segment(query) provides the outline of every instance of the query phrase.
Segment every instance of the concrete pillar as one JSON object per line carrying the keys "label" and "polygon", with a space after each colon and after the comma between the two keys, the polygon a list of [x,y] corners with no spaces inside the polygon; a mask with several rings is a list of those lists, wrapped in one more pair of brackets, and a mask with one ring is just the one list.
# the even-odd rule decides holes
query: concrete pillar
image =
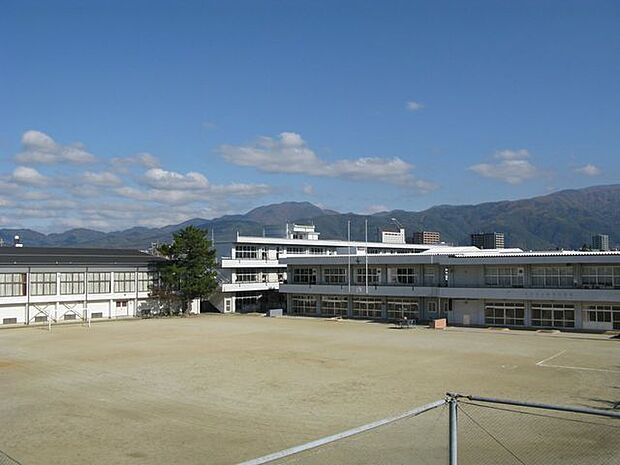
{"label": "concrete pillar", "polygon": [[351,295],[349,295],[348,298],[347,317],[351,317],[353,316],[352,301],[353,300]]}
{"label": "concrete pillar", "polygon": [[575,328],[577,329],[581,329],[584,327],[583,322],[583,303],[581,302],[574,302],[574,309],[575,315],[574,313],[575,321]]}
{"label": "concrete pillar", "polygon": [[533,325],[531,324],[532,318],[532,308],[531,301],[525,301],[524,314],[524,326],[526,327],[530,327]]}
{"label": "concrete pillar", "polygon": [[382,298],[381,307],[381,317],[384,321],[385,320],[388,318],[387,311],[387,298],[385,297]]}
{"label": "concrete pillar", "polygon": [[321,306],[322,304],[320,295],[317,295],[316,298],[316,314],[317,316],[321,315]]}

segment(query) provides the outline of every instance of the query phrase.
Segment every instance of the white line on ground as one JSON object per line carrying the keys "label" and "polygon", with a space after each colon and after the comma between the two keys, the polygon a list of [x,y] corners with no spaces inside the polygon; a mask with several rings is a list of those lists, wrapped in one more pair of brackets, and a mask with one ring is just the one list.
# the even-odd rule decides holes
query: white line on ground
{"label": "white line on ground", "polygon": [[545,363],[565,353],[566,351],[567,350],[563,350],[550,357],[547,358],[536,363],[537,366],[544,366],[544,362]]}
{"label": "white line on ground", "polygon": [[620,370],[615,370],[599,368],[582,367],[568,366],[549,364],[546,363],[558,357],[567,352],[567,350],[563,350],[547,358],[536,363],[537,366],[545,367],[558,368],[578,370],[587,371],[608,372],[613,373],[620,373]]}

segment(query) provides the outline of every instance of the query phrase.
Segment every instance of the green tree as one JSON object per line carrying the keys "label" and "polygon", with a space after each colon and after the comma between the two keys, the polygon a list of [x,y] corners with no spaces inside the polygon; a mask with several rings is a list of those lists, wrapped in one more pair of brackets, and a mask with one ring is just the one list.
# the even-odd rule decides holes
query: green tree
{"label": "green tree", "polygon": [[192,299],[201,298],[208,298],[217,286],[215,267],[216,267],[215,251],[207,237],[207,231],[193,226],[189,226],[173,234],[173,244],[163,244],[157,249],[167,260],[159,265],[160,281],[152,295],[167,304],[167,313],[175,313],[180,310],[184,314],[190,311]]}

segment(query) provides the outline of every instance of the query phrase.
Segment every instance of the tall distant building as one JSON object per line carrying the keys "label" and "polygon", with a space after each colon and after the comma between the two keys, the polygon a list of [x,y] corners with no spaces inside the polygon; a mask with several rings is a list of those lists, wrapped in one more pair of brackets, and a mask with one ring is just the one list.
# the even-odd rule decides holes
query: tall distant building
{"label": "tall distant building", "polygon": [[491,249],[504,248],[505,246],[504,233],[498,232],[492,232],[490,233],[477,233],[471,234],[471,245],[477,247],[481,249]]}
{"label": "tall distant building", "polygon": [[604,234],[599,234],[592,236],[592,249],[597,250],[604,251],[608,251],[610,250],[609,243],[609,236]]}
{"label": "tall distant building", "polygon": [[413,244],[423,244],[432,245],[439,244],[441,239],[440,237],[440,233],[435,231],[418,231],[413,233]]}

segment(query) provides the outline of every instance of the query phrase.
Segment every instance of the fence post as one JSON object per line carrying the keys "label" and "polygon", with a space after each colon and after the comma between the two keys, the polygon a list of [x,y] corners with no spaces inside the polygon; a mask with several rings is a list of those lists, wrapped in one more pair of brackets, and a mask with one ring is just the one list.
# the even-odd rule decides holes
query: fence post
{"label": "fence post", "polygon": [[449,410],[449,465],[457,465],[458,461],[457,439],[458,429],[457,431],[458,426],[457,413],[458,402],[456,396],[451,396],[448,398]]}

